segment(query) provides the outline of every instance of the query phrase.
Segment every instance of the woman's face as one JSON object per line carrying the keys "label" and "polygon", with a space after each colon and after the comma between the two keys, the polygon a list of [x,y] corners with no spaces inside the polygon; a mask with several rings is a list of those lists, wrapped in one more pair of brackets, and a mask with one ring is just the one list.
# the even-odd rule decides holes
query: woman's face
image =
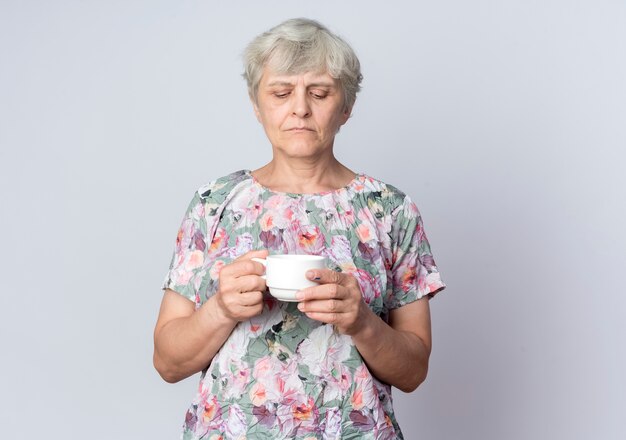
{"label": "woman's face", "polygon": [[349,118],[351,109],[345,109],[343,91],[339,82],[326,73],[314,73],[310,72],[296,75],[278,75],[266,67],[260,81],[257,96],[257,103],[253,103],[256,116],[261,123],[274,149],[274,153],[294,158],[315,157],[332,151],[335,134]]}

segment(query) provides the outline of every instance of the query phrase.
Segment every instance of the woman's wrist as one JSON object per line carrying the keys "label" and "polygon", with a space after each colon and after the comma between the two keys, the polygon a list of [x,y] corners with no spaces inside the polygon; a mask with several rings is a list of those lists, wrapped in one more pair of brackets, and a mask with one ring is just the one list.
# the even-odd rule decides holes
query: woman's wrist
{"label": "woman's wrist", "polygon": [[375,341],[377,336],[381,331],[380,325],[385,323],[363,303],[362,306],[362,316],[358,319],[359,325],[351,335],[350,335],[357,346],[362,343],[370,344]]}
{"label": "woman's wrist", "polygon": [[204,328],[215,328],[216,324],[220,328],[230,328],[231,330],[236,326],[238,322],[227,315],[221,306],[216,296],[211,296],[201,308],[203,325]]}

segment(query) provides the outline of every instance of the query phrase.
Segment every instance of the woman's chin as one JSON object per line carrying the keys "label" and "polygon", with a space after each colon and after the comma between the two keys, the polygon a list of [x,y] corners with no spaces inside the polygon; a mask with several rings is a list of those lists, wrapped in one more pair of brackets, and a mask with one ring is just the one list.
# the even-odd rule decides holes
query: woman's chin
{"label": "woman's chin", "polygon": [[313,158],[323,156],[327,154],[332,154],[332,146],[325,147],[318,144],[314,145],[307,143],[299,144],[293,144],[286,146],[275,148],[275,152],[286,158],[302,159],[307,158]]}

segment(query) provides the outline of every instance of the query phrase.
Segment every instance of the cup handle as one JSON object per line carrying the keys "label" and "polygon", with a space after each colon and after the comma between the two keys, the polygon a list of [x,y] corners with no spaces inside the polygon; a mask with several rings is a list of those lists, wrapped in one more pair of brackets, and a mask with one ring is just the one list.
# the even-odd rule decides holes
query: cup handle
{"label": "cup handle", "polygon": [[[265,259],[258,258],[254,257],[256,258],[251,258],[251,260],[262,264],[266,269],[267,266],[267,260]],[[266,279],[266,275],[262,275],[261,278]]]}

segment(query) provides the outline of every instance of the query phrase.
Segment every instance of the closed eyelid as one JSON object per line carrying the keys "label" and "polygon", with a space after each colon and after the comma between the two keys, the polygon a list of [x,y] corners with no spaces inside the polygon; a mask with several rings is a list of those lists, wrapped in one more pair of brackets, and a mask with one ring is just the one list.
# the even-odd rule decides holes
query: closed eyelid
{"label": "closed eyelid", "polygon": [[329,86],[318,86],[314,87],[308,88],[311,93],[321,94],[326,96],[327,95],[331,95],[337,93],[337,89],[335,87]]}
{"label": "closed eyelid", "polygon": [[278,97],[284,97],[288,96],[291,92],[291,90],[279,89],[275,90],[271,90],[269,93],[270,95]]}

